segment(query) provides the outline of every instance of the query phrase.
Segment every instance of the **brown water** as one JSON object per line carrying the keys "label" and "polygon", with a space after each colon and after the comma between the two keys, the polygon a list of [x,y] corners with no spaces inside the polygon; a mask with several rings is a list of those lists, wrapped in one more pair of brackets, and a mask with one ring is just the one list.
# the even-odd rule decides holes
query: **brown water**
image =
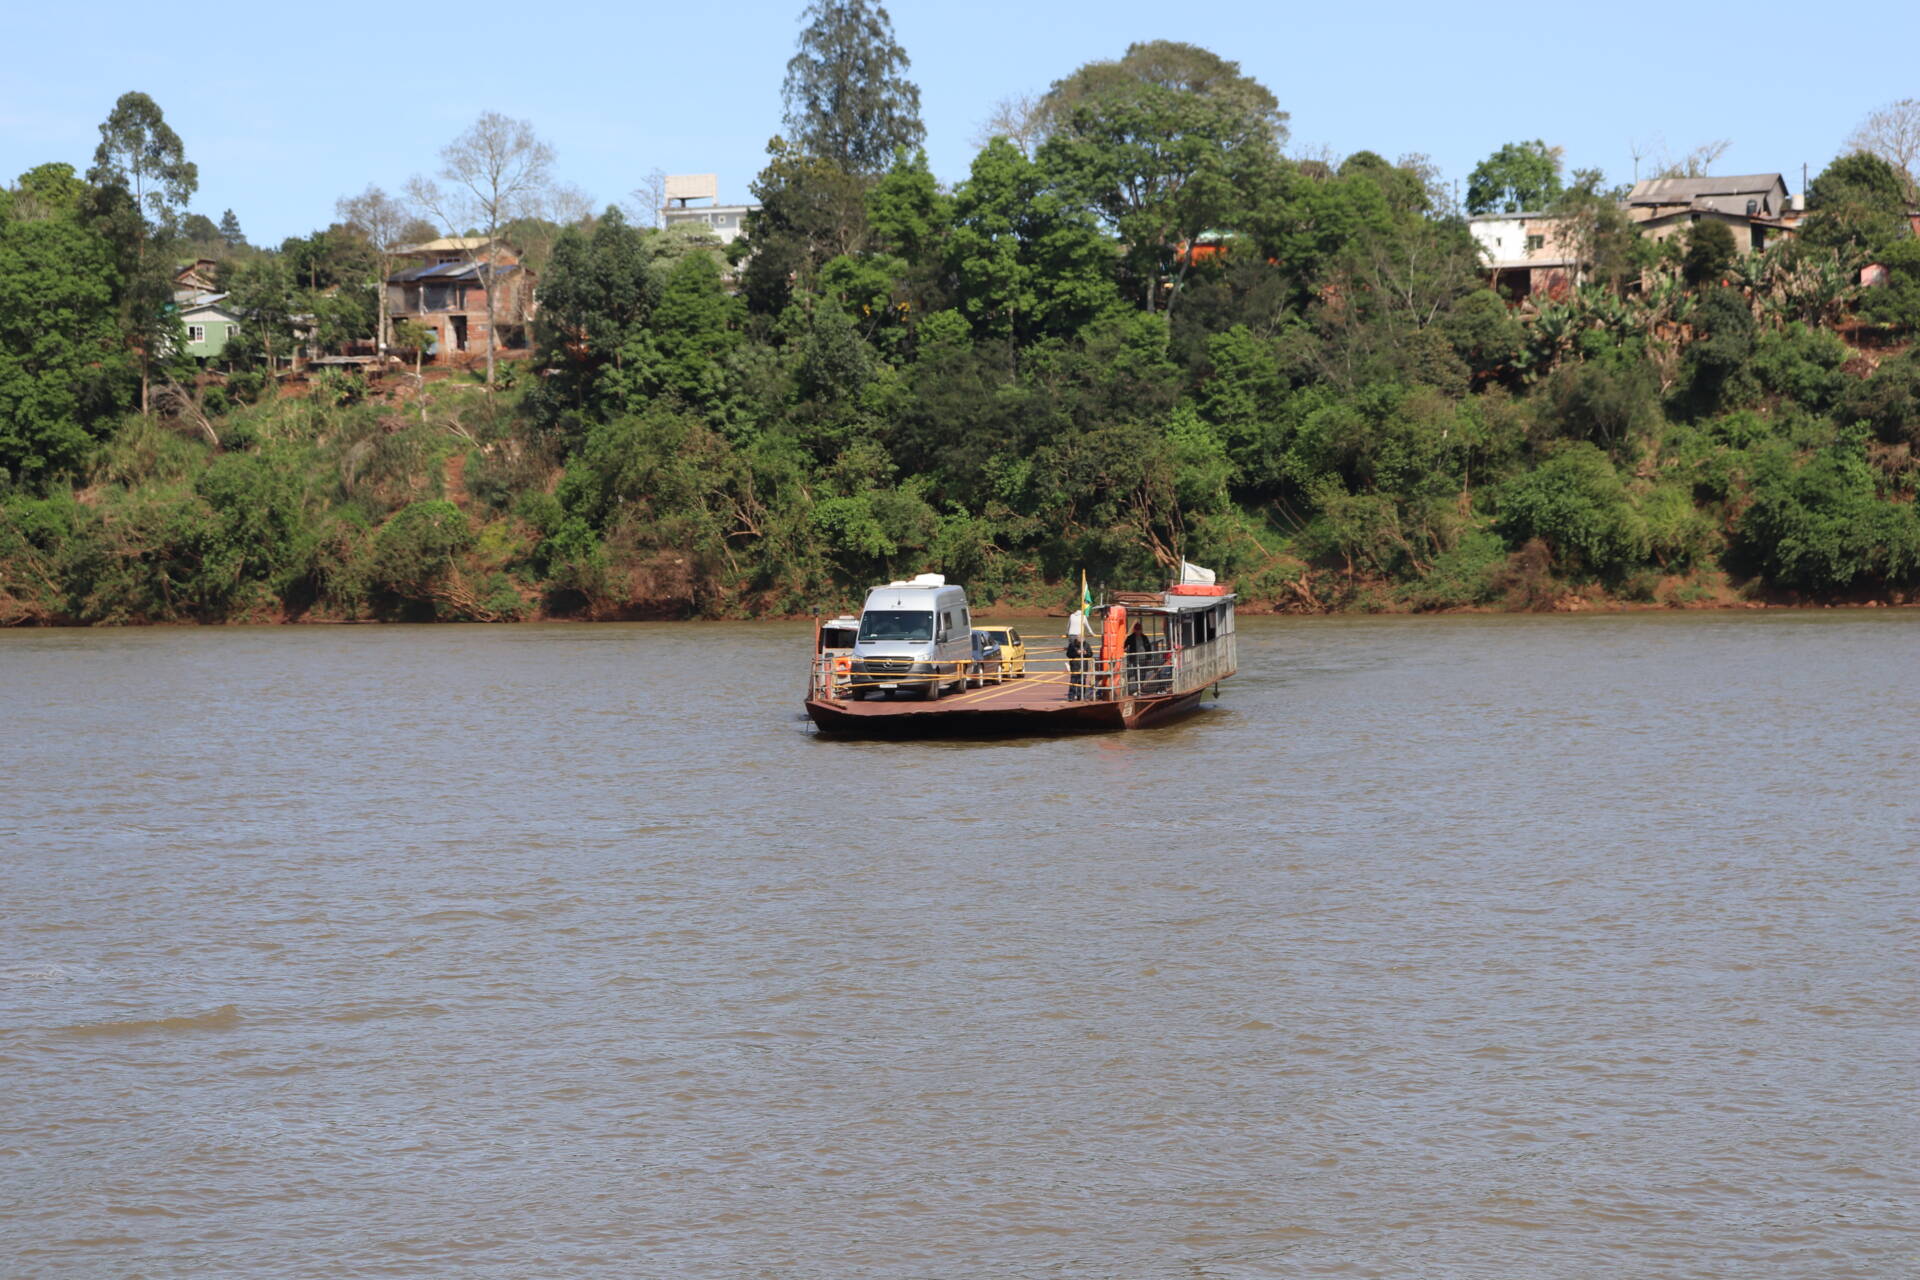
{"label": "brown water", "polygon": [[1915,931],[1920,884],[1920,614],[1875,613],[1242,623],[1242,674],[1206,712],[1169,729],[1093,739],[879,745],[820,740],[798,718],[807,630],[790,624],[0,633],[0,1273],[8,1277],[1638,1277],[1890,1277],[1920,1274]]}

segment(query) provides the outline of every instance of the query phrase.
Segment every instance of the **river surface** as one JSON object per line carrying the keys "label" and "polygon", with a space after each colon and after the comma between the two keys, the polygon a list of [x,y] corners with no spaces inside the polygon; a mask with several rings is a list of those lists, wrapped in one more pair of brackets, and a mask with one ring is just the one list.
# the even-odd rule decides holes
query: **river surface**
{"label": "river surface", "polygon": [[1242,672],[1204,712],[1169,728],[1096,738],[898,745],[823,740],[798,719],[809,630],[782,624],[0,632],[0,1276],[31,1277],[1037,1277],[1887,1278],[1919,1275],[1920,613],[1823,613],[1241,622]]}

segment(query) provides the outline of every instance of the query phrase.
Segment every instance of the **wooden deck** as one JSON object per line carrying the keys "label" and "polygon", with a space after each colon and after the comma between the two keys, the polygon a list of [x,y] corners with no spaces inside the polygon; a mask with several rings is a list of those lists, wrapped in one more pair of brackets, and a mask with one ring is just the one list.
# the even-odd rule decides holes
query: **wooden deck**
{"label": "wooden deck", "polygon": [[1093,701],[1069,700],[1069,675],[1058,671],[1041,672],[930,701],[894,695],[879,699],[811,699],[805,705],[819,728],[853,733],[922,735],[945,734],[1023,734],[1100,731],[1136,727],[1176,715],[1197,706],[1202,691],[1156,697]]}

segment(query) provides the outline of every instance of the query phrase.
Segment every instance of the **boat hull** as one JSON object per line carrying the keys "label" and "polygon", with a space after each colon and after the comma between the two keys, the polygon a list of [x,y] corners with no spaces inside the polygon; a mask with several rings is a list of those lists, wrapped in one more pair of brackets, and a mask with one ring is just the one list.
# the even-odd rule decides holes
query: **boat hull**
{"label": "boat hull", "polygon": [[846,735],[902,737],[973,736],[1002,737],[1104,732],[1153,727],[1189,714],[1199,706],[1204,689],[1179,694],[1101,701],[990,702],[944,705],[939,702],[807,700],[807,714],[821,730]]}

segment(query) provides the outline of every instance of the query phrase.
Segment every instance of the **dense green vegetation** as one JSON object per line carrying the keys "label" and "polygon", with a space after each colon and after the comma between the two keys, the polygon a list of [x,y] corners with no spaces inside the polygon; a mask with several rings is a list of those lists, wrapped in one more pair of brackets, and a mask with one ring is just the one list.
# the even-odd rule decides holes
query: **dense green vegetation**
{"label": "dense green vegetation", "polygon": [[[1311,609],[1535,608],[1580,597],[1678,604],[1749,596],[1904,599],[1920,585],[1920,353],[1920,248],[1902,215],[1909,176],[1865,152],[1840,157],[1814,182],[1804,234],[1742,257],[1715,222],[1662,246],[1638,238],[1597,173],[1561,178],[1558,154],[1537,141],[1506,145],[1474,173],[1475,208],[1550,203],[1572,229],[1588,281],[1568,297],[1516,309],[1486,287],[1465,222],[1419,159],[1291,160],[1279,102],[1233,63],[1190,45],[1156,42],[1067,74],[948,190],[925,167],[917,98],[883,11],[857,0],[822,0],[788,69],[788,126],[754,187],[763,208],[729,259],[712,240],[633,225],[621,212],[518,224],[542,272],[535,352],[483,379],[320,376],[294,389],[266,373],[304,314],[325,344],[374,334],[382,254],[405,239],[378,190],[342,203],[343,221],[270,251],[247,245],[238,220],[185,214],[196,176],[150,101],[121,101],[90,174],[45,164],[0,193],[0,621],[114,622],[300,617],[401,619],[778,613],[842,605],[876,578],[942,570],[990,601],[1060,603],[1062,582],[1154,583],[1182,556],[1220,568],[1252,603]],[[212,378],[182,359],[156,264],[216,255],[247,334]],[[1869,260],[1888,267],[1885,288],[1854,285]]]}

